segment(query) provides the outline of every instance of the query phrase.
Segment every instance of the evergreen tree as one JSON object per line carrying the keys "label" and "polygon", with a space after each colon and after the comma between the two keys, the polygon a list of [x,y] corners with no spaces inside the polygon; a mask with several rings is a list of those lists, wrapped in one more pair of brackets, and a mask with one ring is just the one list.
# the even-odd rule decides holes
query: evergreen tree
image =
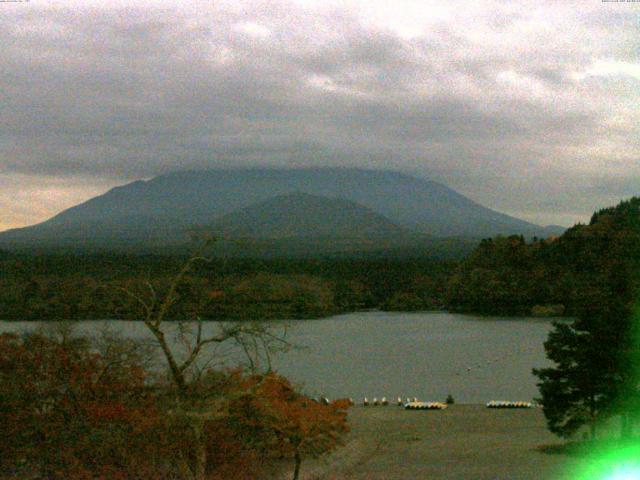
{"label": "evergreen tree", "polygon": [[622,435],[629,434],[631,426],[630,415],[637,410],[640,348],[634,309],[638,291],[638,273],[640,265],[640,199],[635,198],[616,207],[595,213],[590,224],[572,237],[572,249],[581,253],[584,268],[592,277],[588,285],[582,288],[580,305],[577,319],[570,323],[556,322],[545,345],[548,358],[555,363],[555,367],[533,370],[540,380],[539,385],[544,413],[550,430],[563,437],[569,437],[584,425],[589,425],[594,436],[597,421],[613,415],[622,416]]}
{"label": "evergreen tree", "polygon": [[629,377],[633,372],[629,365],[625,365],[622,347],[623,331],[628,331],[628,316],[621,310],[615,311],[615,305],[594,291],[593,301],[581,316],[571,323],[557,322],[544,345],[548,358],[555,363],[554,367],[533,370],[540,380],[539,385],[543,409],[550,431],[563,437],[569,437],[584,425],[589,425],[592,437],[596,434],[596,425],[598,421],[617,412],[615,406],[621,398]]}

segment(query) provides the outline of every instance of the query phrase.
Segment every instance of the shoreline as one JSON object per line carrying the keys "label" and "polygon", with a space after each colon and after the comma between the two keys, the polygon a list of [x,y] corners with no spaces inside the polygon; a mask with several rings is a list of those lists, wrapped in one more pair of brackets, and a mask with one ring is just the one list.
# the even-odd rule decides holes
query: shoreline
{"label": "shoreline", "polygon": [[[310,321],[325,320],[347,315],[362,313],[405,314],[446,314],[457,315],[465,317],[474,317],[478,320],[485,318],[489,318],[499,320],[538,320],[542,321],[565,320],[570,321],[574,317],[568,316],[515,315],[499,315],[452,310],[440,309],[418,310],[393,310],[371,309],[362,309],[360,310],[354,310],[334,312],[329,315],[313,317],[293,318],[264,318],[258,319],[234,318],[216,319],[202,318],[201,321],[206,322],[234,323],[251,322],[255,321],[260,322],[305,322]],[[0,319],[0,323],[27,322],[31,323],[44,322],[142,322],[141,319],[116,319],[112,318],[102,319],[93,318],[89,319]],[[164,320],[168,323],[189,322],[196,322],[199,320],[189,319],[176,319],[174,320]]]}

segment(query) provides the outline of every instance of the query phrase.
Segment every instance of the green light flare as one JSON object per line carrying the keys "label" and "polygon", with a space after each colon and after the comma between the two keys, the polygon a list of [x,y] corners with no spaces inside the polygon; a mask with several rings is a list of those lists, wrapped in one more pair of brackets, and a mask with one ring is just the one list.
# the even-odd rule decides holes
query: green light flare
{"label": "green light flare", "polygon": [[588,456],[581,468],[573,475],[570,478],[577,480],[640,480],[640,441],[622,443],[622,442],[609,443],[608,448],[596,448]]}
{"label": "green light flare", "polygon": [[[595,442],[584,458],[577,470],[567,477],[568,480],[640,480],[640,438],[618,439],[610,437]],[[640,309],[637,303],[633,310],[630,333],[634,340],[628,357],[632,374],[638,387],[635,392],[629,394],[629,398],[620,399],[620,405],[633,409],[639,408],[640,402],[639,394],[640,390]]]}

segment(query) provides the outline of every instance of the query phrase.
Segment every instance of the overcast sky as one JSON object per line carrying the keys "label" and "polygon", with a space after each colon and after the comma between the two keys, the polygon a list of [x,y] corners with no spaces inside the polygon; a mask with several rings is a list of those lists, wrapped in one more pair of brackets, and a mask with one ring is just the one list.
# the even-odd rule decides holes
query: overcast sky
{"label": "overcast sky", "polygon": [[476,1],[297,0],[243,1],[56,1],[33,0],[25,3],[0,3],[0,229],[32,224],[120,184],[174,170],[221,166],[268,165],[339,165],[395,169],[439,181],[487,206],[540,224],[585,222],[593,210],[640,193],[640,3],[615,3],[598,0]]}

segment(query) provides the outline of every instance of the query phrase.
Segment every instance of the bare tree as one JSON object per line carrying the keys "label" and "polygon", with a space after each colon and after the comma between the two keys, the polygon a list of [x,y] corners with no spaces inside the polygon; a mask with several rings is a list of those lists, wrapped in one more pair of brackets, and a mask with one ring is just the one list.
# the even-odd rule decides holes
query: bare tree
{"label": "bare tree", "polygon": [[[179,300],[178,289],[196,263],[211,261],[205,254],[216,240],[208,237],[202,244],[185,262],[179,271],[171,280],[166,293],[159,294],[150,281],[145,282],[145,288],[142,293],[123,288],[123,292],[133,299],[140,308],[142,320],[164,356],[172,382],[176,389],[178,402],[173,414],[187,420],[193,432],[197,451],[193,452],[194,462],[190,469],[193,480],[204,480],[207,456],[204,434],[205,422],[224,417],[224,406],[230,399],[212,399],[197,387],[203,372],[218,360],[208,347],[227,343],[239,348],[244,354],[248,368],[253,372],[261,368],[271,370],[271,357],[275,352],[287,350],[290,346],[284,334],[277,334],[269,324],[262,322],[219,322],[214,333],[205,332],[201,318],[168,322],[171,309]],[[177,333],[173,342],[171,329]],[[203,405],[199,400],[207,400]]]}

